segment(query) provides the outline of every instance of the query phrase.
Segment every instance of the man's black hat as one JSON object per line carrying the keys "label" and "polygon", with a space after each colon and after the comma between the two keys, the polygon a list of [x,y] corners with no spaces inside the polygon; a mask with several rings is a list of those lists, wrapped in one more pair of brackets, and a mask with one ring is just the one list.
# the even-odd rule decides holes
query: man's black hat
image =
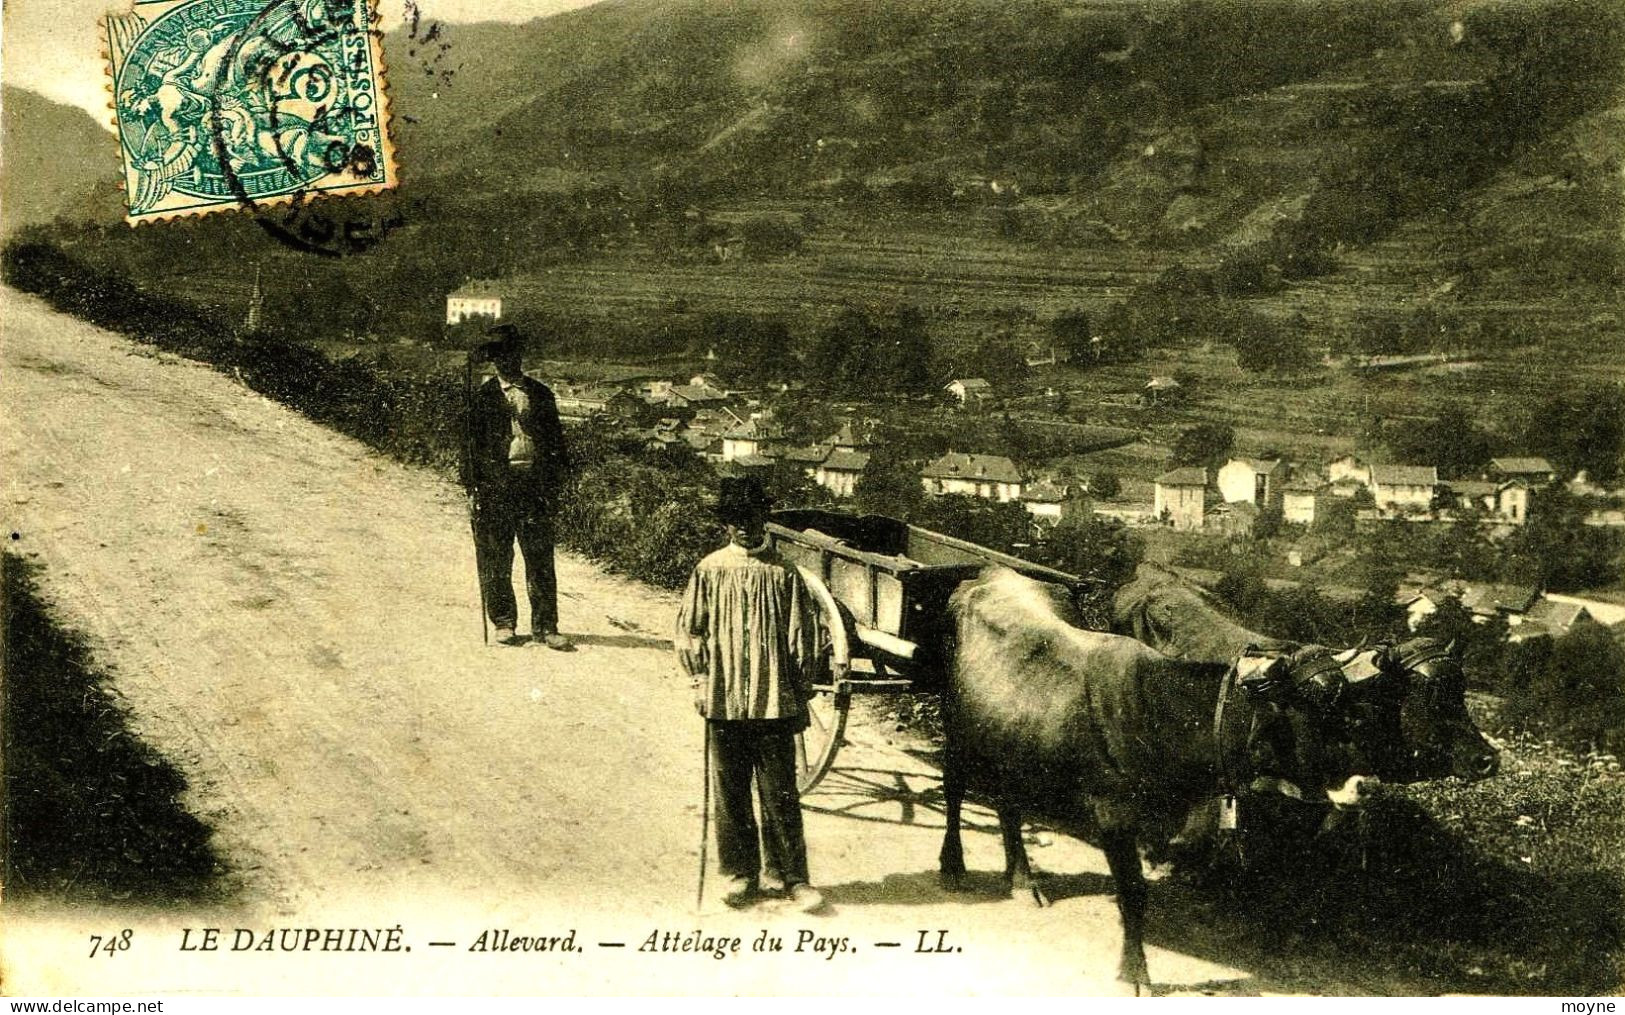
{"label": "man's black hat", "polygon": [[503,358],[522,355],[525,349],[526,341],[524,335],[515,325],[505,323],[492,326],[486,332],[489,340],[475,349],[476,361],[496,361]]}
{"label": "man's black hat", "polygon": [[720,482],[718,503],[716,511],[718,519],[725,525],[744,525],[764,519],[770,510],[773,502],[758,478],[751,476],[739,477],[723,477]]}

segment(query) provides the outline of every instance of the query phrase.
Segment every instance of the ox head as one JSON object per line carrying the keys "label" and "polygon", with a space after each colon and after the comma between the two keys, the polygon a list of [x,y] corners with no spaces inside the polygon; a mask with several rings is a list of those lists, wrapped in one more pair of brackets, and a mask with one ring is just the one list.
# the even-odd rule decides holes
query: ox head
{"label": "ox head", "polygon": [[1241,687],[1255,709],[1255,721],[1247,744],[1254,789],[1268,788],[1307,800],[1327,799],[1339,807],[1357,805],[1379,781],[1373,762],[1360,748],[1342,711],[1346,680],[1338,663],[1323,646],[1306,646],[1283,655],[1243,657],[1238,666]]}
{"label": "ox head", "polygon": [[1498,770],[1499,757],[1470,718],[1465,705],[1466,679],[1454,646],[1432,638],[1415,638],[1377,652],[1374,660],[1380,672],[1368,690],[1362,687],[1354,702],[1369,719],[1360,736],[1381,759],[1381,768],[1389,778],[1402,781],[1417,781],[1453,775],[1466,780],[1486,779]]}

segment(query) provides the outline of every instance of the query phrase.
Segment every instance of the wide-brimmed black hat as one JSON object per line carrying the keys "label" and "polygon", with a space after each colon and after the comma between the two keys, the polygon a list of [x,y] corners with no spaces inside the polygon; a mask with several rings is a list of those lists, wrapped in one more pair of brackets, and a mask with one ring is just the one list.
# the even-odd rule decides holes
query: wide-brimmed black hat
{"label": "wide-brimmed black hat", "polygon": [[764,519],[771,509],[773,501],[757,477],[750,476],[740,477],[725,477],[720,480],[718,501],[716,511],[719,521],[726,525],[742,525]]}
{"label": "wide-brimmed black hat", "polygon": [[526,337],[514,324],[496,324],[485,331],[488,340],[475,350],[476,359],[480,361],[496,361],[500,359],[523,354],[526,346]]}

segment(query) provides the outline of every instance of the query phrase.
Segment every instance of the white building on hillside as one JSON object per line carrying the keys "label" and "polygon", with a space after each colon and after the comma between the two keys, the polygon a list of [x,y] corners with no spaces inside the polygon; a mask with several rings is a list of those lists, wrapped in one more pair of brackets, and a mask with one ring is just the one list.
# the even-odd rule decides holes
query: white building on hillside
{"label": "white building on hillside", "polygon": [[1407,512],[1426,511],[1431,509],[1435,492],[1439,484],[1436,466],[1396,465],[1373,465],[1370,470],[1372,491],[1377,506],[1385,510]]}
{"label": "white building on hillside", "polygon": [[484,317],[494,320],[501,320],[503,304],[503,294],[489,282],[470,282],[448,295],[446,302],[446,323],[451,326],[475,317]]}
{"label": "white building on hillside", "polygon": [[1207,473],[1204,468],[1187,467],[1172,470],[1157,477],[1154,482],[1153,516],[1158,519],[1164,519],[1176,529],[1201,529],[1205,516]]}
{"label": "white building on hillside", "polygon": [[1011,459],[1000,456],[949,452],[927,466],[921,472],[922,485],[928,494],[961,494],[1004,502],[1018,500],[1022,494],[1023,482],[1019,469]]}
{"label": "white building on hillside", "polygon": [[1245,502],[1254,504],[1261,508],[1271,507],[1279,502],[1281,494],[1281,481],[1285,471],[1284,463],[1277,459],[1230,458],[1218,471],[1216,484],[1225,503]]}

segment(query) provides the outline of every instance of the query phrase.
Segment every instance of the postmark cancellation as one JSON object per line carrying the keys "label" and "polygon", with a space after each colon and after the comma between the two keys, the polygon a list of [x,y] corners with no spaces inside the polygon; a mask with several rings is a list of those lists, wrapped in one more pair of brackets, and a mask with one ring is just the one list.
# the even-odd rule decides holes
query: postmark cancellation
{"label": "postmark cancellation", "polygon": [[323,195],[372,193],[396,185],[396,164],[389,134],[385,68],[369,0],[147,0],[105,18],[113,112],[123,172],[127,219],[130,223],[203,214],[221,209],[296,203]]}

